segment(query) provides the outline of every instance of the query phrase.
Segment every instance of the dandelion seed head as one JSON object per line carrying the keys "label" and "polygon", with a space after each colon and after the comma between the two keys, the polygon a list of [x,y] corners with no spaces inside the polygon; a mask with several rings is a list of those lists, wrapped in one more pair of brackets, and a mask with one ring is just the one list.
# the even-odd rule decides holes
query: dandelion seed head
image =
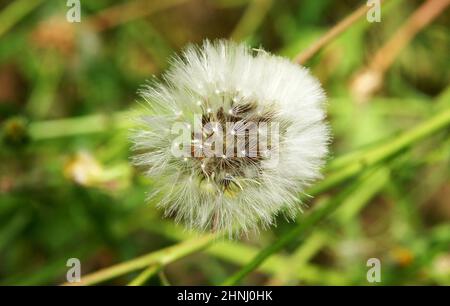
{"label": "dandelion seed head", "polygon": [[[161,195],[159,206],[178,221],[183,221],[187,227],[206,230],[226,231],[232,236],[242,232],[272,225],[277,215],[283,213],[293,218],[300,209],[298,194],[319,177],[326,153],[329,135],[324,112],[325,95],[319,83],[306,69],[283,58],[259,51],[255,51],[244,45],[223,41],[212,42],[206,41],[201,47],[189,46],[181,56],[176,58],[164,76],[164,82],[154,81],[141,91],[142,96],[147,102],[151,111],[140,118],[140,124],[132,136],[135,153],[133,160],[134,164],[145,169],[146,175],[156,178],[153,188]],[[169,128],[179,123],[186,127],[195,128],[195,123],[187,120],[199,112],[201,132],[188,134],[187,156],[177,156],[170,151],[174,143],[180,144],[179,135]],[[208,150],[219,148],[218,154],[211,156],[195,155],[198,148]],[[207,138],[218,134],[223,140],[223,149]],[[254,133],[247,129],[250,123],[267,124],[267,128],[257,128]],[[258,134],[256,139],[269,139],[263,148],[259,142],[251,140],[253,133]],[[231,141],[241,136],[245,138],[241,144]],[[184,116],[173,116],[173,109],[177,110]],[[232,128],[224,128],[229,123],[233,124]]]}

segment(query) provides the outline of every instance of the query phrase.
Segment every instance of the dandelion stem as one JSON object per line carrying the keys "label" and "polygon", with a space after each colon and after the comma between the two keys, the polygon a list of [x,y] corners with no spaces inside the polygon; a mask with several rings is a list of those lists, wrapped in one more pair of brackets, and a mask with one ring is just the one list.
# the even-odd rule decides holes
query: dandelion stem
{"label": "dandelion stem", "polygon": [[161,267],[160,265],[151,265],[143,271],[127,285],[130,286],[140,286],[144,284],[145,284],[145,282],[159,271]]}
{"label": "dandelion stem", "polygon": [[[199,251],[211,244],[216,238],[214,235],[206,235],[199,238],[189,240],[161,250],[156,251],[128,261],[114,265],[108,268],[83,276],[80,283],[67,283],[63,285],[93,285],[128,273],[134,271],[153,265],[160,266],[164,266],[186,256]],[[151,271],[146,273],[151,275]]]}

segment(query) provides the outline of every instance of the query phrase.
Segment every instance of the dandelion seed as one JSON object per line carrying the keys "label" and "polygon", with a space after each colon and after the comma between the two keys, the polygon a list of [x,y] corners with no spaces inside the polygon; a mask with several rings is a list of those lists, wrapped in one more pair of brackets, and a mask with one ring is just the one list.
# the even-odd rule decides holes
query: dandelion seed
{"label": "dandelion seed", "polygon": [[[244,45],[221,41],[213,43],[207,41],[200,47],[188,47],[164,75],[165,82],[156,82],[144,89],[142,93],[152,108],[152,114],[145,114],[141,127],[132,135],[136,154],[133,160],[135,164],[149,170],[145,173],[156,178],[154,187],[162,196],[161,206],[167,211],[175,214],[177,220],[183,220],[188,227],[204,230],[226,231],[232,236],[251,229],[273,225],[275,216],[282,212],[293,218],[300,209],[298,194],[320,176],[320,170],[327,152],[329,137],[324,111],[325,95],[319,83],[306,69],[280,57],[264,52],[254,52]],[[167,128],[175,125],[180,120],[169,115],[175,109],[183,109],[183,118],[192,118],[200,111],[201,131],[189,133],[188,156],[175,156],[170,149],[179,136]],[[218,131],[219,123],[224,139],[223,150],[210,157],[194,155],[195,149],[202,146],[196,136],[203,137],[202,143],[211,135],[211,127],[205,128],[206,124],[213,124],[213,132]],[[270,140],[264,146],[249,137],[262,132],[246,130],[248,123],[268,123],[262,138]],[[231,141],[242,136],[243,144],[239,145]],[[191,163],[180,164],[180,160],[187,161],[189,156]],[[234,124],[235,128],[225,128],[228,123]],[[246,152],[251,152],[253,156],[245,156]],[[203,100],[197,99],[200,93]]]}

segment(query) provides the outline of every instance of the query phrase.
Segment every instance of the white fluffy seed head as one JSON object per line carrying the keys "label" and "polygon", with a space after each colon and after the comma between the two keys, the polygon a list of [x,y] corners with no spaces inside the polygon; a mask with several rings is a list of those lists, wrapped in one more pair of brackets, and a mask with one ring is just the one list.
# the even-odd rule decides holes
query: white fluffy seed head
{"label": "white fluffy seed head", "polygon": [[[226,41],[206,42],[200,47],[187,47],[182,56],[174,59],[170,68],[163,76],[164,81],[150,83],[140,93],[150,106],[146,114],[140,117],[140,126],[133,133],[135,155],[133,159],[135,165],[145,170],[145,174],[155,178],[154,188],[160,199],[159,206],[165,210],[166,215],[173,215],[177,221],[183,221],[187,227],[204,230],[226,231],[231,235],[272,225],[276,215],[282,212],[293,218],[300,207],[298,195],[307,186],[318,178],[326,155],[329,135],[324,112],[325,95],[318,81],[309,74],[308,70],[283,58]],[[193,133],[188,156],[175,156],[171,149],[179,136],[170,128],[179,122],[190,128],[195,114],[201,114],[202,123],[231,121],[236,124],[233,129],[224,131],[224,136],[236,137],[248,134],[243,126],[246,122],[255,121],[279,126],[277,143],[272,140],[268,149],[263,149],[257,144],[247,140],[242,148],[225,141],[224,150],[214,157],[195,156],[191,151],[206,147]],[[243,150],[244,157],[229,156]],[[212,131],[204,129],[202,133],[203,137]],[[254,158],[244,155],[254,153]]]}

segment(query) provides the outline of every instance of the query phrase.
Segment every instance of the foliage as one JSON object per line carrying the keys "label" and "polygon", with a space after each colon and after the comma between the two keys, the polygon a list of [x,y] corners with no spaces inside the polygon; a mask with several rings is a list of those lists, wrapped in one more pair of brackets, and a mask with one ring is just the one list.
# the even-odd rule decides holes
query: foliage
{"label": "foliage", "polygon": [[315,198],[300,195],[306,204],[305,213],[294,222],[279,219],[275,228],[234,241],[210,235],[186,232],[170,219],[163,219],[154,202],[146,203],[146,194],[152,190],[152,182],[145,179],[129,164],[128,118],[136,105],[136,90],[149,78],[162,72],[173,54],[189,43],[199,43],[205,38],[230,37],[293,58],[357,8],[361,1],[181,0],[155,1],[82,1],[81,23],[67,23],[65,1],[18,0],[0,2],[0,118],[2,142],[0,148],[0,284],[25,285],[59,284],[65,281],[67,259],[75,257],[81,259],[83,275],[95,271],[85,283],[129,284],[212,284],[277,284],[366,285],[367,259],[375,257],[382,261],[382,284],[450,284],[450,108],[449,15],[441,14],[419,32],[395,55],[394,61],[383,74],[382,85],[362,100],[357,80],[364,68],[370,67],[376,53],[421,5],[423,1],[385,0],[381,23],[369,23],[362,17],[328,43],[305,64],[321,80],[329,98],[328,112],[333,134],[332,154],[322,180],[307,192]]}

